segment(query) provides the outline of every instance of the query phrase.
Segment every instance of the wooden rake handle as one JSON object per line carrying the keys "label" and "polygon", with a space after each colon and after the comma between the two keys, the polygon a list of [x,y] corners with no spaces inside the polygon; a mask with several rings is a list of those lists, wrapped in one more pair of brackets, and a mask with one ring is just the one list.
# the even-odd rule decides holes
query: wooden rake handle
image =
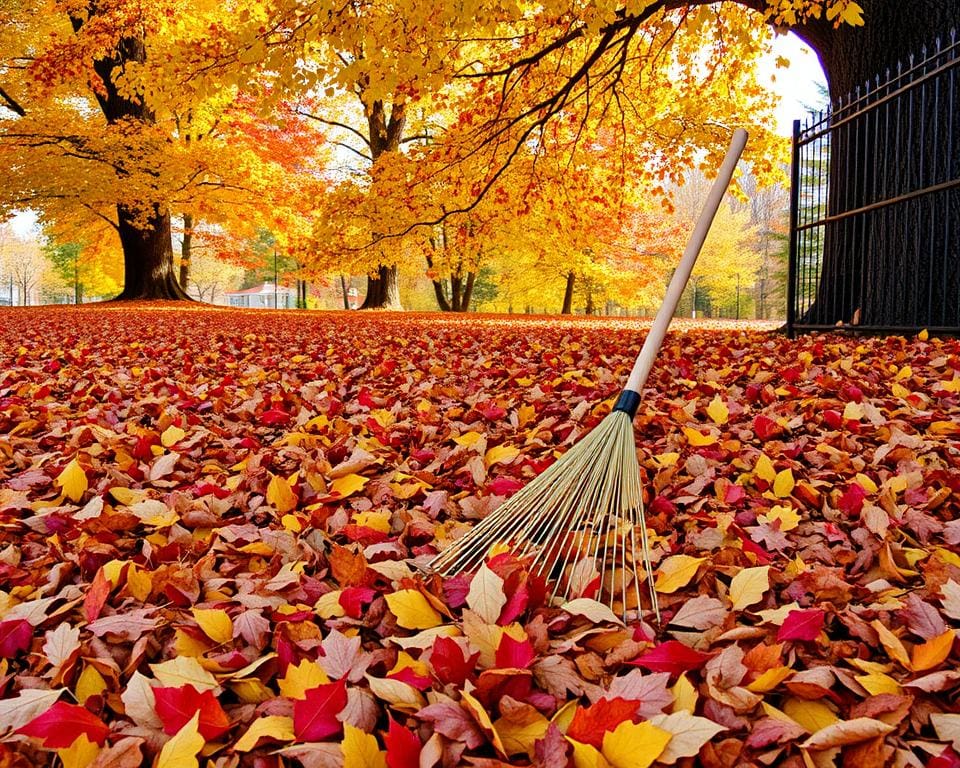
{"label": "wooden rake handle", "polygon": [[[749,135],[744,129],[737,129],[734,133],[728,150],[676,270],[669,284],[665,297],[647,336],[624,388],[624,394],[615,409],[626,410],[633,417],[639,404],[639,395],[649,375],[670,323],[731,179]],[[632,408],[620,407],[625,399]]]}

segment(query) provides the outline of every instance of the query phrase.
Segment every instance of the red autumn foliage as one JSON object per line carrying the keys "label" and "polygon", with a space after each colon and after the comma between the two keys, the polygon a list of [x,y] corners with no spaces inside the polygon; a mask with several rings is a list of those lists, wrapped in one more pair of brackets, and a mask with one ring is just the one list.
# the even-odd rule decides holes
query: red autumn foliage
{"label": "red autumn foliage", "polygon": [[[0,748],[0,762],[51,766],[80,733],[101,745],[104,764],[153,764],[163,740],[199,709],[201,735],[220,744],[215,759],[246,765],[337,761],[345,724],[375,736],[391,768],[418,765],[420,748],[435,750],[437,764],[564,766],[573,758],[570,738],[603,750],[603,736],[622,722],[674,717],[681,689],[707,739],[692,764],[801,765],[808,726],[770,716],[764,704],[800,721],[811,702],[847,729],[866,719],[873,735],[838,743],[837,765],[955,763],[947,729],[960,687],[953,630],[960,620],[960,347],[956,340],[811,336],[793,341],[755,330],[694,328],[670,335],[644,395],[636,430],[655,569],[679,555],[696,559],[687,581],[661,593],[664,627],[628,607],[626,628],[591,603],[565,609],[524,562],[501,554],[487,563],[504,588],[484,605],[470,595],[470,576],[441,580],[419,570],[433,553],[495,509],[604,417],[646,332],[642,322],[347,314],[261,314],[212,310],[99,307],[4,311],[0,339],[0,720],[21,730]],[[269,715],[294,733],[239,753],[234,747],[253,722]],[[305,661],[306,699],[280,682]],[[582,599],[596,595],[601,577],[584,578]],[[78,470],[68,494],[61,476],[75,459]],[[82,694],[90,709],[55,701]],[[744,596],[738,575],[751,576],[755,592]],[[692,446],[683,427],[701,434]]]}

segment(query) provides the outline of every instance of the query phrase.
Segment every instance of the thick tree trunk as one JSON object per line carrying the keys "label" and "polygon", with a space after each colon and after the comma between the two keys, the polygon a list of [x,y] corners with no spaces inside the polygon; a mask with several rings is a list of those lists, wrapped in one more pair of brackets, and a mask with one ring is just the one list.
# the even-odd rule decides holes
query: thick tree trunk
{"label": "thick tree trunk", "polygon": [[123,290],[115,300],[175,300],[192,301],[183,290],[174,273],[174,263],[171,239],[170,215],[155,206],[145,222],[137,222],[136,213],[121,204],[118,208],[118,229],[124,257],[125,277]]}
{"label": "thick tree trunk", "polygon": [[[811,324],[851,323],[874,326],[909,326],[933,320],[933,325],[960,324],[960,280],[955,269],[946,269],[942,261],[950,251],[956,257],[956,228],[948,222],[960,219],[960,192],[939,193],[943,215],[938,216],[920,203],[891,218],[889,210],[860,215],[828,224],[824,229],[822,269],[815,302],[801,321]],[[918,172],[926,158],[928,173],[935,157],[947,155],[941,143],[948,127],[959,130],[958,117],[948,98],[940,98],[939,110],[931,98],[922,103],[903,96],[865,118],[858,118],[835,129],[830,142],[827,215],[853,210],[930,184],[932,178],[921,179]],[[881,85],[900,64],[907,69],[913,54],[917,63],[938,37],[948,42],[950,29],[960,29],[960,4],[954,0],[863,0],[865,24],[861,27],[841,26],[838,30],[821,20],[796,30],[818,53],[828,80],[831,100],[836,107],[850,104],[850,97],[866,96],[868,81],[874,89],[879,75]],[[956,178],[960,170],[960,153],[956,153],[943,172],[947,178]]]}
{"label": "thick tree trunk", "polygon": [[396,265],[378,267],[376,274],[367,278],[367,290],[365,299],[360,309],[381,309],[402,310],[403,308],[400,300],[398,270]]}
{"label": "thick tree trunk", "polygon": [[435,297],[439,309],[443,312],[449,312],[453,311],[452,307],[446,296],[443,282],[440,280],[432,280]]}
{"label": "thick tree trunk", "polygon": [[[406,115],[404,102],[398,99],[393,103],[388,114],[385,105],[379,100],[373,102],[367,110],[370,152],[374,165],[383,154],[398,150],[405,125]],[[381,264],[374,275],[368,276],[366,296],[360,309],[383,309],[402,310],[399,288],[397,264],[387,265]]]}
{"label": "thick tree trunk", "polygon": [[[158,299],[191,301],[175,276],[169,213],[160,201],[137,203],[147,206],[147,216],[138,218],[130,203],[122,201],[117,204],[118,218],[117,227],[123,253],[125,270],[124,289],[115,299],[151,300]],[[93,91],[107,124],[113,125],[124,121],[152,126],[156,121],[155,114],[139,95],[132,95],[120,88],[114,78],[125,73],[128,64],[144,65],[147,59],[147,49],[141,32],[131,32],[130,36],[122,37],[117,44],[93,62],[93,69],[99,77],[102,86]],[[74,31],[78,32],[87,24],[99,24],[97,3],[81,4],[77,8],[87,5],[83,12],[69,17]],[[117,173],[122,182],[127,173],[120,169]],[[140,169],[145,173],[156,173],[149,169]]]}
{"label": "thick tree trunk", "polygon": [[564,315],[572,313],[572,305],[575,281],[575,275],[572,271],[567,274],[566,281],[565,290],[561,312]]}
{"label": "thick tree trunk", "polygon": [[192,235],[193,219],[191,214],[185,213],[183,216],[183,237],[181,245],[181,249],[179,273],[179,282],[182,289],[187,292],[190,274],[192,247]]}

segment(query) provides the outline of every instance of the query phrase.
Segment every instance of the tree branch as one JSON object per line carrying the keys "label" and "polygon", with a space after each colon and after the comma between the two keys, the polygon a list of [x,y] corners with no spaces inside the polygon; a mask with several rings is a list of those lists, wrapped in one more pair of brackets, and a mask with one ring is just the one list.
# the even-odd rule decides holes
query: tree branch
{"label": "tree branch", "polygon": [[21,117],[25,117],[27,113],[25,109],[0,86],[0,97],[3,101],[3,105]]}
{"label": "tree branch", "polygon": [[355,128],[347,124],[332,120],[327,119],[299,109],[294,112],[301,116],[307,117],[321,123],[342,129],[352,133],[363,141],[368,148],[372,148],[369,139],[361,132]]}

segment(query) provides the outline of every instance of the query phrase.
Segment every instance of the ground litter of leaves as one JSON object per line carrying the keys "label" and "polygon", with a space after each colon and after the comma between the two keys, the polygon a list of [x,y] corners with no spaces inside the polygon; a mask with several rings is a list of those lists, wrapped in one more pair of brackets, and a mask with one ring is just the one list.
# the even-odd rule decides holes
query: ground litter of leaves
{"label": "ground litter of leaves", "polygon": [[955,627],[960,623],[960,344],[955,340],[810,336],[793,341],[763,330],[682,326],[668,336],[635,420],[664,626],[617,614],[596,601],[596,582],[567,605],[552,604],[544,584],[507,555],[494,555],[477,575],[440,581],[417,567],[534,477],[608,412],[645,334],[641,322],[374,314],[323,314],[103,307],[1,311],[0,353],[0,766],[132,767],[341,766],[347,768],[515,765],[638,768],[649,765],[760,766],[960,766],[960,677]]}

